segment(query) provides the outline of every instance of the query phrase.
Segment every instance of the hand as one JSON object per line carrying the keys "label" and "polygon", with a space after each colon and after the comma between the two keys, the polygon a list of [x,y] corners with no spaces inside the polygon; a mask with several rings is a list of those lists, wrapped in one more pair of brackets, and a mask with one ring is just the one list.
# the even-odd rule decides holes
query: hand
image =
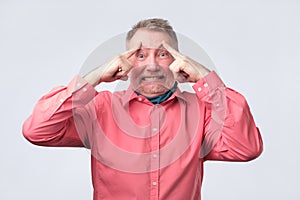
{"label": "hand", "polygon": [[169,45],[163,41],[162,45],[174,58],[175,59],[171,64],[169,67],[171,71],[173,71],[175,78],[178,82],[196,82],[210,72],[208,69],[199,63],[184,55],[183,55],[174,49]]}
{"label": "hand", "polygon": [[89,73],[85,76],[83,78],[88,82],[95,87],[96,86],[102,82],[112,82],[119,79],[123,80],[127,80],[128,78],[127,74],[128,74],[132,67],[132,65],[130,61],[130,57],[136,53],[136,51],[141,47],[137,47],[139,48],[132,49],[121,54],[116,56],[106,63],[98,67],[94,70]]}

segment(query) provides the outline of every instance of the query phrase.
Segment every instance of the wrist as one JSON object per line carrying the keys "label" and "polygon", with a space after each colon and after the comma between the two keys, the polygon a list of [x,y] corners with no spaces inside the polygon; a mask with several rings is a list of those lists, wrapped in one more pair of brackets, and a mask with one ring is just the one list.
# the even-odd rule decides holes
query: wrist
{"label": "wrist", "polygon": [[210,72],[211,71],[206,68],[203,67],[199,69],[198,72],[197,80],[196,81],[200,80],[201,79],[210,73]]}
{"label": "wrist", "polygon": [[82,78],[84,79],[91,85],[94,87],[98,85],[100,82],[101,81],[97,78],[99,77],[94,74],[96,73],[90,73],[86,75]]}

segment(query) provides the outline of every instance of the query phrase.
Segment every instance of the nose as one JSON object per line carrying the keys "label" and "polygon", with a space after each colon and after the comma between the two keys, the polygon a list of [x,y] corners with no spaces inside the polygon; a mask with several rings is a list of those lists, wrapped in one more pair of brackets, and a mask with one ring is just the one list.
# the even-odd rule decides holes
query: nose
{"label": "nose", "polygon": [[146,66],[146,70],[152,72],[160,71],[160,66],[157,64],[151,63],[153,64],[147,64]]}
{"label": "nose", "polygon": [[152,54],[147,57],[147,61],[146,70],[151,71],[158,71],[159,69],[159,64],[155,55],[153,54]]}

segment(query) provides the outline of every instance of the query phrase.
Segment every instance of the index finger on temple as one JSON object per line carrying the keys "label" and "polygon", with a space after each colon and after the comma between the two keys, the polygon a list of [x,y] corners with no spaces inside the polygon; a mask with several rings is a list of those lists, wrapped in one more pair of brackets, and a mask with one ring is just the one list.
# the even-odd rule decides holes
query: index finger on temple
{"label": "index finger on temple", "polygon": [[136,53],[136,51],[140,49],[141,47],[141,42],[138,47],[137,45],[136,47],[132,48],[125,52],[120,55],[123,56],[127,58],[129,58]]}
{"label": "index finger on temple", "polygon": [[164,41],[163,40],[162,45],[170,54],[171,52],[171,54],[175,59],[181,56],[181,54],[177,51]]}

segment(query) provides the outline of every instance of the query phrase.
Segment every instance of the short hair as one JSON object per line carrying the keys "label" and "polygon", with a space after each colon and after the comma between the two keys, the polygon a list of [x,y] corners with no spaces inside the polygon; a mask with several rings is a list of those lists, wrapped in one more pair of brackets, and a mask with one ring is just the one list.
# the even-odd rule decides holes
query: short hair
{"label": "short hair", "polygon": [[137,22],[127,34],[126,39],[126,41],[129,41],[134,35],[138,29],[143,28],[150,30],[156,31],[163,32],[167,33],[170,37],[170,38],[174,40],[176,48],[178,49],[178,42],[176,34],[172,27],[167,20],[159,18],[151,18],[149,19],[142,20],[138,22]]}

